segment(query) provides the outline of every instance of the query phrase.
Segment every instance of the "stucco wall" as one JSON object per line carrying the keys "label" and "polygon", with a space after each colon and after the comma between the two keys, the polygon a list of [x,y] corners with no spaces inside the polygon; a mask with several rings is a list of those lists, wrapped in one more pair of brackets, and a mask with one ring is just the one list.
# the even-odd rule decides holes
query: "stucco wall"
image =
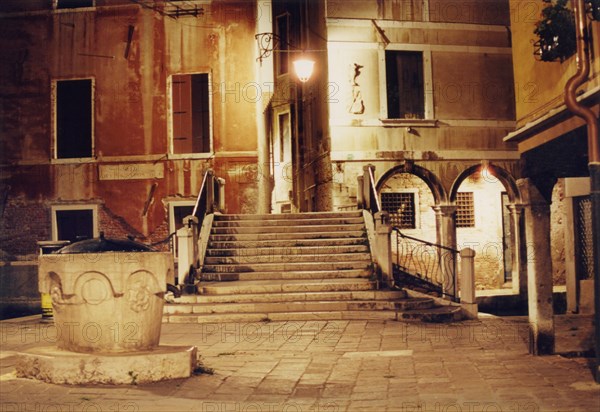
{"label": "stucco wall", "polygon": [[[564,88],[567,81],[576,71],[576,59],[574,55],[563,62],[543,62],[536,59],[533,54],[534,50],[533,43],[538,40],[534,32],[536,22],[540,21],[541,11],[547,5],[541,0],[537,0],[525,2],[521,0],[510,0],[511,13],[510,22],[513,41],[513,53],[516,109],[517,126],[521,127],[534,119],[547,113],[552,109],[564,104]],[[582,89],[589,90],[600,85],[600,58],[600,42],[592,42],[593,50],[591,54],[593,58],[590,80]],[[597,38],[600,31],[600,23],[588,21],[592,36]]]}

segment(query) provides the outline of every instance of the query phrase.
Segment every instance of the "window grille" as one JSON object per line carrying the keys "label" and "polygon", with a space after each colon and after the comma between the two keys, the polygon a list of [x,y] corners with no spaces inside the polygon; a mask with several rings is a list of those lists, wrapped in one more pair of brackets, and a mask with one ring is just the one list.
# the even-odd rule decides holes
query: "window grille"
{"label": "window grille", "polygon": [[457,192],[456,202],[457,208],[455,217],[456,227],[458,228],[475,227],[475,222],[474,203],[473,192]]}
{"label": "window grille", "polygon": [[402,229],[416,229],[416,219],[415,194],[410,192],[392,192],[388,193],[381,193],[381,208],[389,213],[391,224]]}

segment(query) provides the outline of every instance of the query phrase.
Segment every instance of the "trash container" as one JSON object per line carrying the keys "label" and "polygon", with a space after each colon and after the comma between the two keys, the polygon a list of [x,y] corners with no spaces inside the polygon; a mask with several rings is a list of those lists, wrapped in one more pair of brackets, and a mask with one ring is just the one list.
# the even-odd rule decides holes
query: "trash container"
{"label": "trash container", "polygon": [[[37,243],[39,247],[39,254],[42,255],[53,253],[70,243],[69,241],[39,241]],[[41,299],[42,321],[47,322],[53,322],[53,315],[52,302],[51,297],[49,293],[41,293]]]}

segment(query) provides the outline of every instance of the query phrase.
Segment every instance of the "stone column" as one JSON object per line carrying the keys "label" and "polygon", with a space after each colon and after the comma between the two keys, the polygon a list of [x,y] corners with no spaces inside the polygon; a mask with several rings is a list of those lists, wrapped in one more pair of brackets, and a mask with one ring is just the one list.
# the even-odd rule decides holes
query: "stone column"
{"label": "stone column", "polygon": [[460,251],[461,260],[460,283],[460,302],[469,319],[478,319],[478,306],[476,301],[475,284],[475,276],[474,263],[475,251],[469,248],[465,248]]}
{"label": "stone column", "polygon": [[527,288],[527,278],[524,273],[521,272],[521,218],[523,210],[523,206],[519,204],[509,204],[507,207],[509,211],[510,221],[510,231],[511,233],[510,244],[512,260],[511,264],[512,282],[512,288],[513,292],[522,295],[526,294]]}
{"label": "stone column", "polygon": [[553,286],[550,238],[550,206],[534,184],[528,179],[519,179],[518,184],[522,195],[524,206],[525,228],[527,251],[527,279],[530,341],[529,339],[529,352],[535,355],[553,354],[555,345],[553,311]]}
{"label": "stone column", "polygon": [[221,178],[217,178],[218,183],[219,185],[218,206],[218,211],[222,213],[226,212],[225,207],[226,209],[225,194],[225,186],[226,182],[225,179]]}
{"label": "stone column", "polygon": [[375,244],[375,258],[381,272],[381,286],[391,288],[394,286],[392,259],[391,238],[392,227],[390,223],[388,212],[379,212],[374,215],[374,218],[376,231]]}
{"label": "stone column", "polygon": [[178,275],[178,280],[180,284],[187,283],[189,276],[191,267],[196,267],[198,252],[198,244],[197,240],[198,226],[198,219],[194,216],[188,216],[183,219],[183,226],[177,231],[177,235]]}
{"label": "stone column", "polygon": [[[454,217],[457,207],[454,205],[435,205],[433,208],[436,218],[436,243],[451,249],[456,249],[456,230]],[[457,267],[456,256],[449,251],[441,250],[440,257],[443,280],[443,286],[444,292],[455,296],[457,292],[457,280],[454,276],[457,272]]]}

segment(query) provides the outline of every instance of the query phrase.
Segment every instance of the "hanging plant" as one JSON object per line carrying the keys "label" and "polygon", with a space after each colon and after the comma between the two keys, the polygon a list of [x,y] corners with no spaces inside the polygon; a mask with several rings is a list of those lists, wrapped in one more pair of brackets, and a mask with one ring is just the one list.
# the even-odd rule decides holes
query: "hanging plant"
{"label": "hanging plant", "polygon": [[586,0],[585,5],[586,3],[586,9],[587,11],[590,15],[592,19],[596,21],[600,21],[600,0]]}
{"label": "hanging plant", "polygon": [[534,34],[538,36],[538,41],[534,43],[535,50],[534,55],[538,56],[541,61],[553,61],[560,60],[561,62],[575,53],[576,49],[576,43],[575,24],[573,11],[566,7],[567,0],[543,0],[548,4],[542,11],[541,20],[536,23]]}

